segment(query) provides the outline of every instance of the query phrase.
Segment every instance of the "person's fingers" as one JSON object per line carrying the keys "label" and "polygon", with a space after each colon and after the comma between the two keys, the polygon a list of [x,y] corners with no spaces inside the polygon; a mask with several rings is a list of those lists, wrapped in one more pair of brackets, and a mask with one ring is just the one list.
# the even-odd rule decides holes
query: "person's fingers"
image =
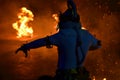
{"label": "person's fingers", "polygon": [[18,48],[15,52],[17,55],[18,51],[20,51],[20,48]]}
{"label": "person's fingers", "polygon": [[15,51],[16,55],[19,51],[22,51],[25,55],[26,58],[28,55],[27,51],[30,49],[27,50],[23,44],[22,46]]}
{"label": "person's fingers", "polygon": [[28,55],[27,50],[23,50],[23,51],[25,55],[26,58]]}

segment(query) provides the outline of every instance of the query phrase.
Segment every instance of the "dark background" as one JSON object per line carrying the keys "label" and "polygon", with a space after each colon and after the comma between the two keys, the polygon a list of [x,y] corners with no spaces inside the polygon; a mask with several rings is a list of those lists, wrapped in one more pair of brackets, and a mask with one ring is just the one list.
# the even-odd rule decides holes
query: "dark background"
{"label": "dark background", "polygon": [[[29,40],[28,41],[28,42],[34,40],[38,38],[44,37],[47,35],[53,34],[55,33],[55,29],[54,27],[56,24],[55,20],[52,18],[52,14],[57,13],[60,11],[64,12],[67,7],[66,6],[66,0],[15,0],[0,0],[0,80],[36,80],[39,76],[44,75],[49,75],[53,76],[55,73],[56,68],[57,64],[57,51],[55,46],[53,49],[40,48],[32,50],[29,53],[29,57],[25,58],[23,53],[21,51],[19,54],[15,55],[14,51],[22,44],[27,42],[26,41],[19,39],[16,38],[16,32],[17,31],[12,28],[12,24],[17,20],[17,14],[20,10],[20,8],[24,6],[31,10],[33,12],[34,16],[34,21],[30,23],[34,31],[34,37]],[[94,77],[98,80],[103,80],[104,77],[108,80],[120,80],[120,37],[120,1],[118,0],[74,0],[76,4],[79,15],[80,13],[81,21],[82,25],[87,28],[89,32],[96,36],[96,38],[100,39],[102,42],[102,48],[95,51],[89,51],[86,59],[84,64],[86,68],[90,71],[92,79]]]}

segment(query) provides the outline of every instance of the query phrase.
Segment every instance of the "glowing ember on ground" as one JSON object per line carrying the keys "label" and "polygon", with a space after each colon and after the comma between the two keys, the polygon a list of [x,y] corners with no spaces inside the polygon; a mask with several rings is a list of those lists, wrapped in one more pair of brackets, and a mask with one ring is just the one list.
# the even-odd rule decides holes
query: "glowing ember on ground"
{"label": "glowing ember on ground", "polygon": [[103,78],[103,80],[108,80],[105,78]]}
{"label": "glowing ember on ground", "polygon": [[33,35],[33,30],[31,26],[30,28],[28,24],[30,21],[34,21],[33,20],[34,15],[33,15],[32,11],[28,10],[26,7],[22,7],[21,10],[21,12],[17,14],[18,16],[18,18],[19,20],[12,24],[13,27],[16,31],[17,29],[17,38],[26,37],[32,37]]}
{"label": "glowing ember on ground", "polygon": [[[92,80],[96,80],[95,76],[94,75]],[[105,78],[101,79],[104,80],[108,80]]]}
{"label": "glowing ember on ground", "polygon": [[92,80],[95,80],[95,76],[94,75]]}

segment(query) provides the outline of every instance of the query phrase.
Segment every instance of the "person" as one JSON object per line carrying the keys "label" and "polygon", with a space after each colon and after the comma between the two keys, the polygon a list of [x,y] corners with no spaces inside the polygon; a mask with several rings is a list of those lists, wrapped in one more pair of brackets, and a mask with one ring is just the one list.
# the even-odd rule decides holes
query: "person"
{"label": "person", "polygon": [[[87,77],[81,77],[83,76],[85,75],[81,74],[82,76],[81,76],[77,73],[86,72],[87,72],[86,69],[82,67],[83,65],[83,63],[87,54],[88,50],[92,50],[100,48],[101,44],[102,43],[86,30],[81,29],[80,16],[77,14],[76,7],[73,1],[72,0],[68,0],[67,2],[68,8],[64,13],[60,13],[59,20],[59,24],[58,22],[59,28],[59,32],[55,34],[45,37],[38,39],[26,44],[24,44],[16,50],[16,53],[20,52],[18,51],[23,51],[25,53],[25,57],[29,56],[28,55],[27,52],[31,49],[33,49],[45,46],[48,48],[52,48],[54,44],[58,49],[58,63],[55,78],[53,79],[58,80],[80,80],[88,80],[89,78],[88,72],[87,75]],[[78,77],[80,76],[81,78]]]}

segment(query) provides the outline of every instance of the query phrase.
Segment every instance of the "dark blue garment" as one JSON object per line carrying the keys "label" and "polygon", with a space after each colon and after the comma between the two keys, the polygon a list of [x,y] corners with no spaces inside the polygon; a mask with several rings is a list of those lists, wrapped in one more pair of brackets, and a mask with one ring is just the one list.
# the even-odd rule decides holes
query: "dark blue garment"
{"label": "dark blue garment", "polygon": [[[82,49],[82,51],[83,51],[85,56],[86,56],[88,51],[90,47],[94,46],[95,48],[98,47],[99,47],[97,43],[98,40],[94,37],[87,31],[86,30],[78,29],[79,33],[76,33],[76,30],[72,28],[71,27],[73,27],[79,26],[79,24],[76,24],[72,22],[70,22],[66,23],[66,27],[68,24],[69,23],[70,26],[71,24],[71,26],[70,28],[63,29],[59,29],[61,30],[57,33],[53,35],[49,36],[49,39],[51,43],[52,44],[58,47],[58,69],[72,69],[77,67],[76,56],[76,45],[77,45],[79,41],[77,43],[77,39],[78,35],[79,34],[81,45],[80,44],[77,48],[79,56],[79,60],[83,59],[84,58],[82,54],[84,54],[81,52],[80,45]],[[37,48],[39,47],[46,46],[46,36],[45,38],[41,38],[30,43],[26,44],[26,47],[29,49]],[[79,64],[79,66],[83,65],[81,64],[83,63]]]}

